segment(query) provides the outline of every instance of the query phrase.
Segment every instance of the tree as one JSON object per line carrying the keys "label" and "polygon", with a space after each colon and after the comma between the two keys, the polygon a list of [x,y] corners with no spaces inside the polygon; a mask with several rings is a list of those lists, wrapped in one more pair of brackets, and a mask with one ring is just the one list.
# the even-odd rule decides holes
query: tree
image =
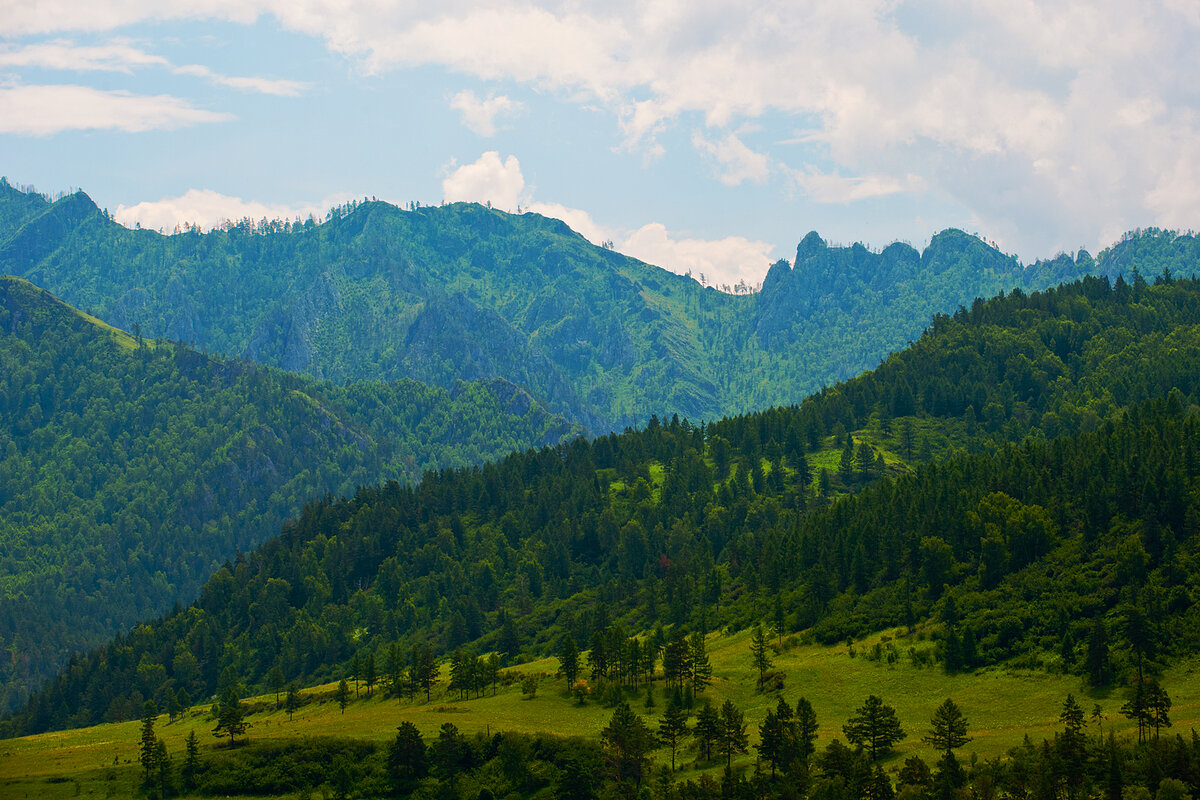
{"label": "tree", "polygon": [[506,616],[502,625],[498,645],[498,651],[506,658],[511,658],[517,655],[520,649],[520,638],[514,621],[511,616]]}
{"label": "tree", "polygon": [[764,682],[766,672],[771,668],[772,662],[769,653],[769,644],[767,636],[761,625],[756,625],[752,634],[751,647],[752,663],[758,671],[758,686],[760,690]]}
{"label": "tree", "polygon": [[193,728],[185,741],[185,759],[181,769],[181,776],[184,789],[188,791],[195,789],[197,783],[196,779],[200,769],[198,740]]}
{"label": "tree", "polygon": [[288,685],[284,706],[289,716],[291,722],[294,711],[300,707],[301,701],[296,684],[293,682]]}
{"label": "tree", "polygon": [[1077,797],[1083,781],[1087,755],[1086,751],[1085,714],[1072,695],[1068,694],[1064,702],[1063,709],[1060,715],[1060,720],[1064,725],[1064,731],[1056,738],[1056,747],[1063,766],[1063,773],[1066,780],[1070,796]]}
{"label": "tree", "polygon": [[671,771],[675,772],[675,760],[677,748],[680,739],[688,735],[689,731],[687,724],[688,715],[686,711],[673,701],[667,705],[659,725],[659,741],[671,748]]}
{"label": "tree", "polygon": [[217,723],[212,732],[215,737],[230,736],[230,746],[236,745],[237,736],[244,734],[249,725],[244,721],[245,711],[234,687],[228,686],[221,699],[218,711]]}
{"label": "tree", "polygon": [[692,634],[689,640],[690,644],[690,656],[689,660],[691,671],[691,683],[694,694],[699,694],[711,683],[712,675],[712,667],[706,652],[705,639],[703,633],[697,632]]}
{"label": "tree", "polygon": [[930,734],[922,737],[923,741],[942,751],[949,757],[953,757],[953,750],[958,748],[972,740],[966,733],[968,724],[958,707],[949,697],[935,711],[931,720],[932,728]]}
{"label": "tree", "polygon": [[373,687],[376,682],[376,667],[375,654],[372,652],[367,655],[365,666],[365,681],[368,693],[368,699],[371,698]]}
{"label": "tree", "polygon": [[169,797],[173,792],[172,767],[170,757],[165,742],[159,737],[155,743],[152,757],[154,773],[152,777],[154,789],[159,797]]}
{"label": "tree", "polygon": [[578,676],[579,666],[579,653],[574,638],[568,633],[563,638],[559,649],[560,670],[565,677],[568,690],[574,685]]}
{"label": "tree", "polygon": [[418,730],[413,723],[405,721],[398,727],[396,737],[389,746],[387,758],[387,772],[397,795],[408,795],[415,787],[417,782],[426,776],[428,771],[427,748]]}
{"label": "tree", "polygon": [[655,737],[639,716],[633,712],[626,701],[616,707],[609,722],[601,732],[601,739],[612,778],[618,783],[633,779],[636,784],[640,785],[649,761],[649,752],[655,748]]}
{"label": "tree", "polygon": [[351,677],[354,682],[354,688],[355,698],[357,699],[359,695],[359,682],[362,672],[362,661],[359,653],[356,652],[353,658],[351,669]]}
{"label": "tree", "polygon": [[771,768],[771,777],[775,779],[777,767],[784,757],[787,745],[787,732],[779,717],[774,711],[768,710],[763,721],[759,727],[760,742],[755,746],[761,757],[767,760]]}
{"label": "tree", "polygon": [[1102,686],[1108,683],[1110,672],[1107,638],[1107,632],[1103,618],[1098,614],[1094,620],[1088,642],[1085,665],[1092,687]]}
{"label": "tree", "polygon": [[905,734],[895,714],[895,709],[884,704],[878,696],[871,695],[842,728],[848,741],[867,750],[870,760],[875,762],[880,755],[889,751],[893,745],[904,738]]}
{"label": "tree", "polygon": [[1160,728],[1172,726],[1169,717],[1172,703],[1166,691],[1155,681],[1150,681],[1147,693],[1147,702],[1149,723],[1154,729],[1155,740],[1159,738]]}
{"label": "tree", "polygon": [[349,701],[349,687],[345,679],[342,679],[339,683],[335,694],[335,698],[339,705],[342,715],[344,711]]}
{"label": "tree", "polygon": [[716,709],[707,700],[698,713],[694,732],[699,744],[702,757],[706,760],[712,759],[712,751],[721,734],[721,726],[720,717]]}
{"label": "tree", "polygon": [[720,737],[718,743],[720,750],[726,757],[726,766],[730,767],[733,753],[747,753],[749,744],[743,713],[735,707],[730,700],[726,700],[721,707],[720,718]]}
{"label": "tree", "polygon": [[150,786],[154,765],[154,750],[156,739],[154,728],[157,715],[157,709],[153,701],[145,701],[143,708],[143,714],[140,741],[140,751],[139,760],[143,768],[143,782],[146,786]]}
{"label": "tree", "polygon": [[268,673],[268,682],[275,695],[275,705],[277,711],[280,707],[279,696],[284,685],[285,680],[282,668],[277,662],[272,667]]}
{"label": "tree", "polygon": [[802,696],[797,702],[795,712],[795,731],[797,755],[806,763],[815,751],[815,744],[819,729],[815,712],[810,702]]}

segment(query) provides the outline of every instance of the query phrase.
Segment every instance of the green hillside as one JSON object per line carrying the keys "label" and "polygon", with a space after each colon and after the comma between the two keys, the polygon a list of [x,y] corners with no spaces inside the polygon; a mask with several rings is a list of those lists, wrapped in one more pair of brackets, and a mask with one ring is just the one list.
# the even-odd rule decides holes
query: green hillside
{"label": "green hillside", "polygon": [[[643,631],[740,630],[761,620],[829,643],[923,620],[935,626],[939,644],[931,656],[950,672],[1007,662],[1086,673],[1095,683],[1120,682],[1176,654],[1196,652],[1197,521],[1200,517],[1200,421],[1194,408],[1200,365],[1200,283],[1169,279],[1155,285],[1089,279],[1045,293],[1008,295],[936,321],[922,340],[874,371],[793,406],[697,426],[653,419],[647,429],[515,455],[484,467],[431,474],[415,488],[394,483],[311,504],[280,536],[213,575],[192,606],[78,658],[11,723],[15,731],[37,731],[135,716],[143,700],[206,696],[237,681],[264,688],[273,679],[315,684],[343,674],[356,657],[382,660],[393,643],[410,655],[467,648],[519,658],[553,654],[568,634],[585,649]],[[939,458],[910,469],[898,456]],[[836,471],[812,467],[836,454]]]}
{"label": "green hillside", "polygon": [[158,616],[191,597],[220,564],[270,537],[312,497],[350,495],[360,486],[387,480],[414,482],[426,471],[473,464],[513,450],[555,443],[577,434],[578,429],[548,413],[522,391],[504,382],[458,384],[448,391],[411,382],[331,385],[246,363],[211,357],[179,345],[138,339],[75,310],[21,279],[0,277],[0,653],[0,708],[12,709],[66,662],[69,653],[94,647],[134,623]]}
{"label": "green hillside", "polygon": [[503,378],[523,388],[547,408],[601,433],[644,424],[652,414],[678,414],[696,422],[799,401],[806,395],[866,370],[919,336],[931,317],[1004,291],[1042,289],[1089,274],[1158,275],[1165,266],[1187,275],[1196,263],[1197,241],[1158,230],[1132,235],[1095,259],[1085,252],[1025,266],[975,237],[953,229],[936,235],[923,252],[898,242],[877,253],[862,245],[830,246],[813,232],[800,241],[794,261],[774,264],[757,294],[728,294],[589,243],[560,222],[533,214],[513,215],[471,204],[402,208],[368,200],[335,209],[321,224],[243,221],[212,232],[186,231],[172,235],[120,227],[80,192],[51,203],[0,181],[0,271],[25,277],[118,327],[335,381],[412,379],[447,388],[459,380]]}

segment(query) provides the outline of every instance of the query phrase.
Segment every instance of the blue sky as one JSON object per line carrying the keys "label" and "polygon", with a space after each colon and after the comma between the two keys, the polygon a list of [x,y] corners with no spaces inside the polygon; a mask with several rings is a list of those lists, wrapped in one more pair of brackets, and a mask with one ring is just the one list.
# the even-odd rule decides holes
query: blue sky
{"label": "blue sky", "polygon": [[1155,2],[994,0],[713,2],[421,2],[328,0],[0,0],[0,174],[51,193],[79,186],[124,222],[169,230],[182,221],[210,225],[224,218],[306,216],[353,197],[373,196],[396,203],[477,200],[561,217],[594,241],[611,239],[622,251],[717,284],[758,283],[771,260],[789,256],[808,229],[836,242],[860,241],[879,247],[900,238],[918,245],[950,225],[977,232],[1027,261],[1082,247],[1097,251],[1134,226],[1196,227],[1200,206],[1200,7],[1194,0]]}

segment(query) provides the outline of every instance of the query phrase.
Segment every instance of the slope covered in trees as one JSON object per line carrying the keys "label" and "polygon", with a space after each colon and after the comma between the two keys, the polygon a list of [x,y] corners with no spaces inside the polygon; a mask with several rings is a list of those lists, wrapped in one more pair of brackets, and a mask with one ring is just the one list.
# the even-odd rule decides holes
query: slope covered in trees
{"label": "slope covered in trees", "polygon": [[757,294],[728,294],[589,243],[560,222],[533,214],[513,215],[471,204],[402,209],[372,200],[336,208],[322,224],[244,221],[207,234],[192,230],[168,236],[116,225],[81,192],[51,202],[0,182],[0,271],[23,276],[119,327],[336,381],[411,378],[447,388],[459,379],[504,378],[524,388],[543,405],[600,433],[675,413],[699,421],[798,401],[812,391],[857,374],[917,337],[931,316],[1013,288],[1040,289],[1087,274],[1154,273],[1196,263],[1196,239],[1155,231],[1128,238],[1095,260],[1083,251],[1026,267],[976,238],[952,229],[936,235],[923,252],[898,242],[877,253],[861,245],[832,248],[813,232],[800,242],[794,261],[774,264]]}
{"label": "slope covered in trees", "polygon": [[0,277],[0,652],[0,708],[11,708],[64,663],[69,653],[99,644],[126,627],[193,598],[202,582],[227,558],[268,538],[309,499],[327,493],[352,494],[358,486],[387,480],[416,481],[425,470],[476,463],[516,449],[556,442],[577,434],[579,429],[548,413],[518,388],[502,382],[461,384],[448,391],[411,382],[332,385],[258,366],[213,358],[171,343],[139,340],[80,313],[21,279]]}
{"label": "slope covered in trees", "polygon": [[[1200,492],[1200,421],[1195,404],[1200,373],[1200,282],[1167,279],[1154,285],[1091,278],[1046,293],[1009,295],[938,320],[919,342],[870,373],[789,407],[697,426],[653,419],[647,429],[518,454],[482,468],[441,471],[411,488],[394,483],[311,504],[281,535],[215,573],[194,605],[77,659],[11,724],[20,731],[126,717],[146,698],[206,694],[235,681],[263,685],[272,672],[286,680],[317,681],[399,642],[406,653],[445,652],[464,646],[510,654],[556,653],[565,634],[594,650],[621,630],[743,628],[760,621],[834,641],[890,625],[932,618],[940,625],[944,666],[960,670],[998,659],[1060,660],[1067,668],[1091,672],[1099,645],[1080,645],[1097,635],[1106,642],[1100,682],[1148,667],[1161,655],[1195,648]],[[910,470],[885,454],[960,451]],[[816,466],[832,450],[843,454],[833,469]]]}

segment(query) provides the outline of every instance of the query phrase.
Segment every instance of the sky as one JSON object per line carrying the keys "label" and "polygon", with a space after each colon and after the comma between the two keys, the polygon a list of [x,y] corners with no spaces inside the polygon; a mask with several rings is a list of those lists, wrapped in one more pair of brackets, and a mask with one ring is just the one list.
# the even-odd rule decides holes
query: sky
{"label": "sky", "polygon": [[124,224],[171,230],[180,222],[211,226],[225,219],[318,217],[348,199],[372,197],[402,205],[468,200],[559,217],[593,241],[715,285],[757,284],[773,260],[790,257],[809,229],[833,243],[908,241],[919,247],[947,226],[975,232],[1026,262],[1084,248],[1097,252],[1137,226],[1193,229],[1200,216],[1200,3],[1194,0],[786,0],[751,3],[708,0],[513,1],[311,0],[0,0],[0,176],[51,194],[81,188]]}

